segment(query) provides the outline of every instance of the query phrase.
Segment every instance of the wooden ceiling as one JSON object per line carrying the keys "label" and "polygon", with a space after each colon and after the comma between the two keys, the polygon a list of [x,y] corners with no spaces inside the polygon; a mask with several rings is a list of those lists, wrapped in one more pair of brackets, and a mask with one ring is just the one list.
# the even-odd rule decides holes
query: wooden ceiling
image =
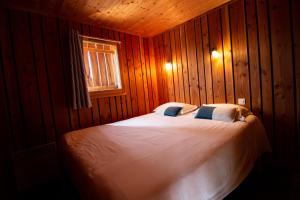
{"label": "wooden ceiling", "polygon": [[4,0],[5,5],[9,7],[16,8],[53,16],[57,16],[85,23],[99,25],[113,29],[144,36],[152,36],[162,32],[191,19],[212,9],[231,1],[232,0]]}

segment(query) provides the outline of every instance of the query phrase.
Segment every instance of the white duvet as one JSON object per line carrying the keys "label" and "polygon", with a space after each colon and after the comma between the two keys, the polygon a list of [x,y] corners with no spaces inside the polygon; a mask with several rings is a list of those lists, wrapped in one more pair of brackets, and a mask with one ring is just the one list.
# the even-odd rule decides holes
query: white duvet
{"label": "white duvet", "polygon": [[169,200],[195,200],[222,199],[237,187],[248,174],[252,168],[256,159],[264,152],[269,150],[269,146],[264,129],[260,121],[255,116],[251,115],[246,118],[246,122],[229,123],[209,120],[195,119],[189,114],[176,117],[159,116],[153,113],[107,125],[89,128],[68,133],[63,136],[62,147],[66,164],[71,176],[84,199],[127,199],[146,200],[150,199]]}

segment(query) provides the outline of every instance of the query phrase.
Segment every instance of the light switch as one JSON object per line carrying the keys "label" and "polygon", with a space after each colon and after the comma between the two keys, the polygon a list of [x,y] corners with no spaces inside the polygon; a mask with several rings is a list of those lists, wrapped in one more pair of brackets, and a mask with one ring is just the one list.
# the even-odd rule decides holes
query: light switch
{"label": "light switch", "polygon": [[246,103],[246,99],[244,98],[238,98],[238,104],[241,105],[245,105]]}

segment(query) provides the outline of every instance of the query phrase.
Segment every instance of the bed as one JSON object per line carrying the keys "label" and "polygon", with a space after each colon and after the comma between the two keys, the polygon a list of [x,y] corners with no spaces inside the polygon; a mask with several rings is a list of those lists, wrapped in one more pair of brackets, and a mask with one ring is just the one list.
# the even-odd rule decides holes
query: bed
{"label": "bed", "polygon": [[210,120],[194,119],[191,113],[175,117],[160,116],[153,113],[114,123],[75,131],[65,134],[62,139],[62,151],[66,167],[73,181],[80,192],[82,199],[107,199],[142,200],[186,200],[197,199],[207,200],[222,199],[237,187],[249,173],[253,167],[256,160],[260,155],[270,149],[263,126],[256,116],[252,115],[247,116],[244,122],[239,121],[232,123]]}

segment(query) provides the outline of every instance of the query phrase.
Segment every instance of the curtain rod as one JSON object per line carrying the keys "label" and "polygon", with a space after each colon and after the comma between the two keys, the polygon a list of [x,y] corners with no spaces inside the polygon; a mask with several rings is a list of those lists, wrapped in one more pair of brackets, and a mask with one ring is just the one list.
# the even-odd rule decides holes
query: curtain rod
{"label": "curtain rod", "polygon": [[121,44],[121,41],[112,40],[99,38],[95,37],[92,37],[79,34],[79,36],[84,38],[96,40],[108,42]]}

